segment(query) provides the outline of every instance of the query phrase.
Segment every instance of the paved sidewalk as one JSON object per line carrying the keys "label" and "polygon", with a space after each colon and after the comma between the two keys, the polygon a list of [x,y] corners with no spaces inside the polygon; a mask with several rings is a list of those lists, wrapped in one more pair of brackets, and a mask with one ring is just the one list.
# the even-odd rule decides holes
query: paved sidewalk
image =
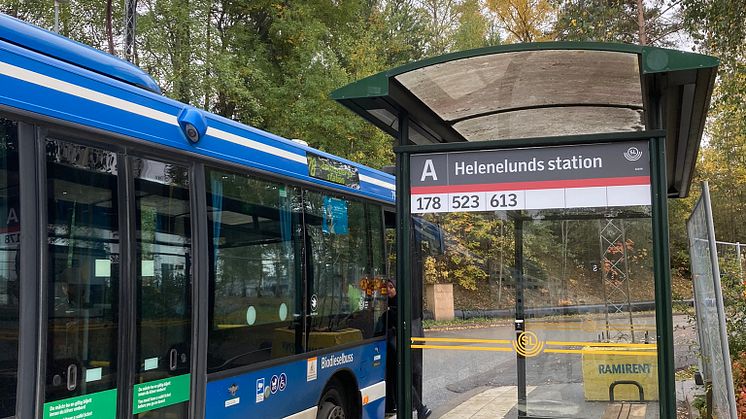
{"label": "paved sidewalk", "polygon": [[[472,397],[442,416],[441,419],[488,419],[503,418],[512,409],[517,405],[517,386],[503,386],[489,389]],[[536,388],[532,386],[527,386],[527,394],[529,394]]]}
{"label": "paved sidewalk", "polygon": [[[437,419],[499,419],[504,418],[507,413],[517,405],[517,386],[505,386],[499,387],[491,388],[473,396],[451,410],[441,416]],[[531,393],[536,387],[529,386],[527,389],[527,394]],[[396,415],[389,415],[386,419],[396,419]],[[415,412],[413,418],[417,417]]]}

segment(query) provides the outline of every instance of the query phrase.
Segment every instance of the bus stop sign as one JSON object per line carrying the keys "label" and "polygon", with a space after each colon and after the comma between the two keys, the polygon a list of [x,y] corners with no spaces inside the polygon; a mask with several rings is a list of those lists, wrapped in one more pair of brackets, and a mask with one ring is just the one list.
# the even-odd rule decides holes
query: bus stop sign
{"label": "bus stop sign", "polygon": [[651,203],[649,146],[646,140],[608,143],[479,151],[415,154],[411,156],[411,213],[457,212],[608,207],[647,205]]}

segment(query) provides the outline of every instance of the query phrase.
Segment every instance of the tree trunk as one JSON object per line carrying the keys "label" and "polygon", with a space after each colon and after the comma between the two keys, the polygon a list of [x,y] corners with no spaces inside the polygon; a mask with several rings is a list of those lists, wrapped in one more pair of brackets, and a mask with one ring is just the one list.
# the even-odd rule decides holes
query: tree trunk
{"label": "tree trunk", "polygon": [[113,9],[112,0],[107,0],[106,9],[106,29],[108,44],[108,52],[114,56],[113,30],[112,25],[112,16],[113,14],[112,7]]}
{"label": "tree trunk", "polygon": [[639,33],[639,41],[640,45],[646,45],[647,43],[645,23],[644,13],[644,9],[643,0],[637,0],[638,23]]}
{"label": "tree trunk", "polygon": [[174,82],[174,94],[176,99],[184,103],[191,103],[191,96],[190,92],[191,88],[190,68],[191,62],[191,46],[190,16],[189,12],[190,4],[191,3],[187,0],[172,3],[174,15],[174,45],[173,64]]}

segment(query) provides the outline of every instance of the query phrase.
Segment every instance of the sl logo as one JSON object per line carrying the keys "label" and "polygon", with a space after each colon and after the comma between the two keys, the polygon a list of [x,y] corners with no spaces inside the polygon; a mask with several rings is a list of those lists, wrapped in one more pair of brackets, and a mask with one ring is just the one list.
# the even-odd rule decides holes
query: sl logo
{"label": "sl logo", "polygon": [[526,357],[532,357],[537,355],[542,352],[544,346],[544,342],[541,342],[535,333],[529,331],[525,331],[520,333],[517,339],[512,342],[515,351],[520,355]]}

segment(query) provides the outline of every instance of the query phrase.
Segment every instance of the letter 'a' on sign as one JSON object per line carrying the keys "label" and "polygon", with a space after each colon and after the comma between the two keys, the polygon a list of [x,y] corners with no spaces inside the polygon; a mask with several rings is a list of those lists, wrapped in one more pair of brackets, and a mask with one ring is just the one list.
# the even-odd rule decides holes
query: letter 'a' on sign
{"label": "letter 'a' on sign", "polygon": [[420,181],[424,181],[429,179],[435,181],[438,180],[434,165],[432,159],[426,159],[422,172],[422,175]]}
{"label": "letter 'a' on sign", "polygon": [[649,143],[643,140],[593,144],[460,152],[415,154],[410,157],[411,213],[431,213],[586,208],[596,208],[651,205]]}

